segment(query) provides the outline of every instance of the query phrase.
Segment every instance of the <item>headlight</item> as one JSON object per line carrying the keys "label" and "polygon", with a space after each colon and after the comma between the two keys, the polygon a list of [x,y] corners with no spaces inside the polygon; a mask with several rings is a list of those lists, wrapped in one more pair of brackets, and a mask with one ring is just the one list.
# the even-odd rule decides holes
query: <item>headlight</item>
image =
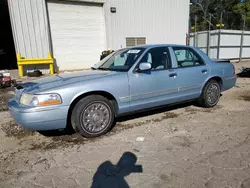
{"label": "headlight", "polygon": [[60,95],[56,94],[46,94],[36,95],[24,93],[21,96],[20,100],[20,104],[27,106],[38,107],[36,106],[40,106],[57,105],[62,103],[62,101]]}

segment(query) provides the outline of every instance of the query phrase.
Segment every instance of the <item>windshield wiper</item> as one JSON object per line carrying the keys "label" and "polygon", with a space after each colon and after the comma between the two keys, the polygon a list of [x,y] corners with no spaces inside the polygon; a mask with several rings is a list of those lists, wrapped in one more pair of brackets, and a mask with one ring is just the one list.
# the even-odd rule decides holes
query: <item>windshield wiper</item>
{"label": "windshield wiper", "polygon": [[96,69],[99,70],[104,70],[108,71],[109,69],[108,68],[100,67]]}
{"label": "windshield wiper", "polygon": [[91,67],[92,70],[97,70],[97,68]]}

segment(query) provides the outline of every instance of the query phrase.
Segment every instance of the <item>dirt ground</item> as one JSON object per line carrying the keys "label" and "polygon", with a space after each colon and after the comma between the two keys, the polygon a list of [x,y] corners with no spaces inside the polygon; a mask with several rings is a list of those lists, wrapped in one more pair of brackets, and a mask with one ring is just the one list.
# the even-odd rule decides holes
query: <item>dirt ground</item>
{"label": "dirt ground", "polygon": [[[19,187],[56,187],[60,188],[67,187],[112,187],[115,183],[118,187],[163,188],[174,187],[193,188],[250,188],[250,78],[239,78],[235,87],[224,93],[218,105],[212,109],[204,109],[188,104],[165,108],[118,119],[116,127],[105,136],[95,139],[86,139],[76,134],[43,136],[36,132],[29,132],[16,125],[7,112],[7,100],[12,96],[11,89],[0,90],[0,187],[8,188]],[[234,64],[238,71],[241,66],[250,66],[250,62]],[[98,176],[95,174],[104,174]]]}

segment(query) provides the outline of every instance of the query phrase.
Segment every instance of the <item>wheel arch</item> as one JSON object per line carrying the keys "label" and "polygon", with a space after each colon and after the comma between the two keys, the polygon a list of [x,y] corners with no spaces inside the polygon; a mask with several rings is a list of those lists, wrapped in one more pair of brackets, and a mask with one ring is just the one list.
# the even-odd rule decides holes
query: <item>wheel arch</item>
{"label": "wheel arch", "polygon": [[118,107],[118,103],[116,99],[113,95],[106,91],[98,90],[96,91],[91,91],[84,93],[83,93],[79,95],[75,98],[73,99],[71,103],[68,111],[67,119],[69,126],[71,123],[71,115],[73,110],[75,106],[79,101],[85,97],[92,95],[99,95],[104,97],[111,101],[114,106],[115,110],[115,117],[117,116],[119,108]]}
{"label": "wheel arch", "polygon": [[214,80],[218,82],[220,86],[220,89],[224,88],[223,87],[223,79],[219,76],[212,76],[214,77],[210,77],[205,83],[203,87],[204,88],[207,83],[211,80]]}

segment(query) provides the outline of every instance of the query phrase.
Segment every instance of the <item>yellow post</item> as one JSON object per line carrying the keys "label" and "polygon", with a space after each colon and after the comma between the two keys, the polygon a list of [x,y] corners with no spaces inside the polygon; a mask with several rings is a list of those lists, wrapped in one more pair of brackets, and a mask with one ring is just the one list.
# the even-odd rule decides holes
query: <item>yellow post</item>
{"label": "yellow post", "polygon": [[54,73],[54,68],[53,63],[50,63],[50,74],[53,75]]}
{"label": "yellow post", "polygon": [[[50,74],[53,75],[54,73],[54,67],[53,62],[49,64],[50,68]],[[48,55],[49,59],[52,59],[53,61],[52,55],[49,51]]]}
{"label": "yellow post", "polygon": [[17,55],[17,60],[20,60],[21,58],[21,54],[19,52]]}
{"label": "yellow post", "polygon": [[19,73],[20,78],[21,77],[23,77],[23,66],[19,64],[19,63],[21,59],[21,55],[19,52],[17,55],[17,61]]}
{"label": "yellow post", "polygon": [[50,74],[54,74],[54,64],[53,64],[54,62],[52,56],[52,55],[49,51],[48,56],[48,58],[39,58],[31,59],[33,58],[23,59],[21,58],[21,54],[18,53],[17,56],[17,61],[19,73],[19,76],[22,77],[24,76],[23,67],[23,65],[27,65],[44,64],[49,64],[50,70]]}
{"label": "yellow post", "polygon": [[23,65],[18,65],[19,75],[21,77],[25,76],[23,74]]}

